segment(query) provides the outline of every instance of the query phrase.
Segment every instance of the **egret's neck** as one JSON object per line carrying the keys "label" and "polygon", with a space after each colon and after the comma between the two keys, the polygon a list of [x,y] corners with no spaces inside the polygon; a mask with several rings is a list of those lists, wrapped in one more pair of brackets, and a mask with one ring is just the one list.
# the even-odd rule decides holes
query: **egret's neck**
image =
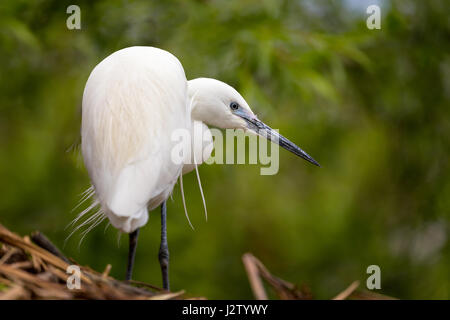
{"label": "egret's neck", "polygon": [[206,78],[196,78],[188,81],[188,86],[187,91],[190,104],[191,112],[191,117],[193,121],[199,121],[205,124],[222,128],[220,121],[219,122],[220,115],[217,110],[214,106],[218,105],[217,97],[211,94],[211,86],[213,82],[218,80]]}
{"label": "egret's neck", "polygon": [[196,79],[188,80],[187,91],[189,102],[189,106],[191,114],[191,117],[192,121],[198,121],[205,122],[202,116],[202,112],[201,111],[202,107],[200,103],[203,88],[201,87]]}

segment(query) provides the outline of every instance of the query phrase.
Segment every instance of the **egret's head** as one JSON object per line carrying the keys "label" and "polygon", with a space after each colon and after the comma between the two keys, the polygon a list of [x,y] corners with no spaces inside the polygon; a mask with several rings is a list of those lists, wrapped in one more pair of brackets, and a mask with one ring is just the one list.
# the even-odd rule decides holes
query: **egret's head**
{"label": "egret's head", "polygon": [[316,161],[300,148],[290,141],[259,120],[250,108],[245,100],[234,88],[223,82],[209,78],[199,78],[188,81],[188,93],[189,99],[192,104],[192,118],[213,126],[226,129],[242,129],[262,136],[278,144],[282,147],[310,162],[318,166],[320,166]]}
{"label": "egret's head", "polygon": [[192,117],[197,120],[200,120],[210,125],[220,128],[227,129],[246,129],[246,122],[240,117],[235,114],[239,109],[244,110],[249,114],[254,116],[246,101],[234,88],[223,82],[209,78],[197,78],[188,82],[188,93],[189,97],[192,102]]}

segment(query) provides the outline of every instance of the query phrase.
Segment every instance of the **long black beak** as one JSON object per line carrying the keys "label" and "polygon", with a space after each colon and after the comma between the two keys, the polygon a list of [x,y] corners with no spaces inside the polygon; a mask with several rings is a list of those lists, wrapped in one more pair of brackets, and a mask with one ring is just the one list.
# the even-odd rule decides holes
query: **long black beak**
{"label": "long black beak", "polygon": [[245,120],[248,124],[248,128],[257,134],[264,137],[270,141],[275,143],[287,150],[311,163],[315,165],[320,167],[320,164],[298,146],[274,130],[265,124],[256,117],[245,112],[236,112],[235,114],[239,116]]}

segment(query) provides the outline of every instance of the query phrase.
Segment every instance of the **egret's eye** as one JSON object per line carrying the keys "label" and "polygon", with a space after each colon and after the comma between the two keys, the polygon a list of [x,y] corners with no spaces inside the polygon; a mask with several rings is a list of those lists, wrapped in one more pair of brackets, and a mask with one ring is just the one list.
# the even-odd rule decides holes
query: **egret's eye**
{"label": "egret's eye", "polygon": [[231,102],[230,104],[230,108],[233,110],[235,110],[239,109],[239,104],[235,102]]}

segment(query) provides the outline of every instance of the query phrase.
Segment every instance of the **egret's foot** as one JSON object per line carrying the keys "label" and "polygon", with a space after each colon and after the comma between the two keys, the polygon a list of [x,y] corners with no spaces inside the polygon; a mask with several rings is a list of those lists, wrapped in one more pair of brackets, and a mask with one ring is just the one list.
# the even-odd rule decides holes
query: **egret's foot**
{"label": "egret's foot", "polygon": [[162,243],[159,251],[159,255],[158,255],[162,274],[163,289],[170,290],[169,277],[169,253],[167,245],[165,246],[164,247]]}
{"label": "egret's foot", "polygon": [[138,237],[139,233],[139,229],[136,229],[136,230],[130,233],[129,236],[129,243],[128,262],[126,274],[126,281],[131,280],[135,257],[136,250]]}

